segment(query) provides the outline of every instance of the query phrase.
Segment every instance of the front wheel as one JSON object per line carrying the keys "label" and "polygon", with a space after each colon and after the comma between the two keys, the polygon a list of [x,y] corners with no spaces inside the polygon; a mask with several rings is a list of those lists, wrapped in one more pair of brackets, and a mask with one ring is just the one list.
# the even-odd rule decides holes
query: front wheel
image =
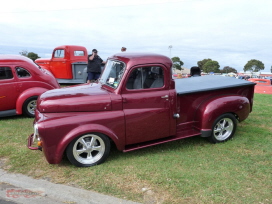
{"label": "front wheel", "polygon": [[35,116],[35,112],[37,99],[39,97],[35,96],[33,96],[29,98],[24,102],[23,107],[23,114],[27,116],[28,117],[33,117]]}
{"label": "front wheel", "polygon": [[107,158],[109,154],[110,150],[110,141],[108,137],[104,135],[95,133],[97,134],[87,134],[73,140],[68,146],[66,152],[66,154],[70,162],[76,166],[81,167],[88,167],[100,164],[104,162]]}
{"label": "front wheel", "polygon": [[212,135],[209,137],[207,138],[213,143],[218,143],[226,141],[233,137],[234,134],[236,130],[237,125],[237,121],[233,114],[228,113],[222,115],[216,119],[213,125],[212,131]]}

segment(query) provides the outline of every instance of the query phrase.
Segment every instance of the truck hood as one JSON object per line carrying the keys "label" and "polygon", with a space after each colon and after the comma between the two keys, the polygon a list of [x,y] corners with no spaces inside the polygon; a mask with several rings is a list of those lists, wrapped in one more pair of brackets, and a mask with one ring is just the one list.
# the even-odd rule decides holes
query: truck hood
{"label": "truck hood", "polygon": [[107,111],[111,110],[111,99],[109,93],[105,90],[101,89],[101,84],[85,84],[83,85],[73,86],[64,88],[51,90],[44,93],[40,96],[37,102],[37,108],[39,112],[46,113],[75,112],[84,112],[103,111]]}
{"label": "truck hood", "polygon": [[34,61],[38,64],[41,63],[43,63],[48,62],[52,60],[49,58],[39,58]]}

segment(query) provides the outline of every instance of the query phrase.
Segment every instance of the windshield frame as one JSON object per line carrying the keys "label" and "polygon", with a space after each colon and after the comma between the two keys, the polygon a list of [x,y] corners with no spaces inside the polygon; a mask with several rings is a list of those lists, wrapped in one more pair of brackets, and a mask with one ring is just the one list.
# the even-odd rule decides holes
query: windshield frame
{"label": "windshield frame", "polygon": [[[99,80],[100,84],[101,84],[116,90],[121,82],[125,72],[126,68],[126,64],[122,61],[109,59],[107,62]],[[119,69],[120,69],[118,73],[117,74],[116,69],[118,65],[120,66]],[[116,77],[113,76],[115,75]]]}

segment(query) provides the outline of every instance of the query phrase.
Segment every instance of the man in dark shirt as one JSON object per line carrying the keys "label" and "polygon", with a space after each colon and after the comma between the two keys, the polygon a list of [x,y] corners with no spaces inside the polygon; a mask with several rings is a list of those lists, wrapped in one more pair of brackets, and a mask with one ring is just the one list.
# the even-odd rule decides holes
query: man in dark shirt
{"label": "man in dark shirt", "polygon": [[98,51],[95,49],[93,49],[91,55],[88,55],[88,63],[87,68],[88,78],[87,83],[93,82],[99,78],[101,73],[101,64],[105,64],[105,62],[97,55]]}
{"label": "man in dark shirt", "polygon": [[122,47],[121,50],[121,52],[126,52],[127,47],[126,49],[126,47]]}

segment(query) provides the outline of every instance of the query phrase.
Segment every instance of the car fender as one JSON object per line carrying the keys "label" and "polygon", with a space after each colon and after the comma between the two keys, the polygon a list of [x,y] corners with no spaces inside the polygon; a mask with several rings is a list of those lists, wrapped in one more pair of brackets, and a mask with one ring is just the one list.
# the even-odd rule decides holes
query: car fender
{"label": "car fender", "polygon": [[116,145],[118,149],[124,149],[124,146],[115,133],[110,129],[109,128],[99,124],[85,124],[73,129],[67,134],[65,135],[55,148],[55,152],[52,148],[49,153],[49,151],[45,151],[44,150],[45,154],[49,154],[51,155],[46,155],[48,162],[53,164],[60,163],[61,160],[66,149],[70,142],[71,142],[76,138],[82,135],[90,133],[98,133],[103,134],[109,137]]}
{"label": "car fender", "polygon": [[23,104],[27,98],[28,99],[30,97],[34,96],[38,96],[45,92],[49,90],[50,89],[47,89],[39,87],[32,87],[34,88],[30,88],[22,92],[18,98],[16,102],[16,114],[22,114],[22,110]]}
{"label": "car fender", "polygon": [[212,127],[215,120],[221,115],[225,113],[230,113],[234,114],[239,121],[245,120],[248,116],[250,112],[250,103],[248,99],[245,97],[236,95],[228,96],[218,96],[208,99],[201,104],[196,111],[195,119],[197,126],[196,128],[201,130],[202,131],[210,131]]}

